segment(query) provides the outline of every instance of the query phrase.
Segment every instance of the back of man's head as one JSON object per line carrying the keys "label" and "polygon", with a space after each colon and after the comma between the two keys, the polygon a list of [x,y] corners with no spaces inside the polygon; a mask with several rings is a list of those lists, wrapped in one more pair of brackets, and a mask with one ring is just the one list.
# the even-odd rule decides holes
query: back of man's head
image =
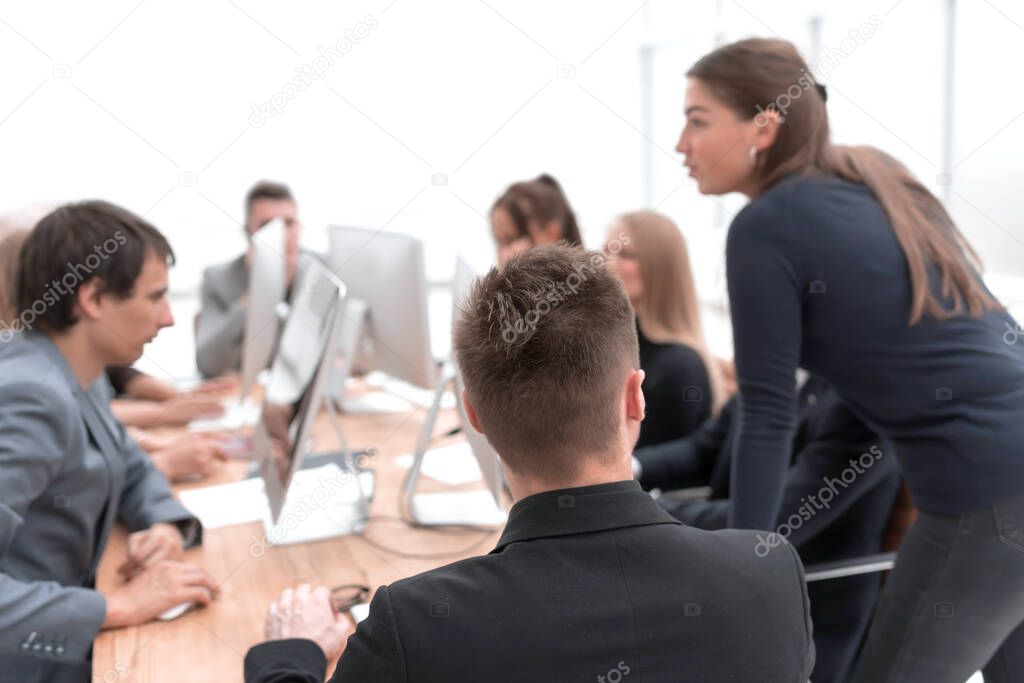
{"label": "back of man's head", "polygon": [[469,400],[487,437],[512,472],[551,481],[570,480],[584,467],[586,456],[618,457],[623,425],[622,395],[628,374],[639,367],[637,341],[633,311],[618,279],[604,267],[604,254],[560,245],[533,248],[477,280],[454,325],[454,348]]}
{"label": "back of man's head", "polygon": [[102,282],[103,292],[120,298],[129,298],[145,261],[150,254],[173,263],[173,251],[164,236],[147,221],[127,210],[102,200],[91,200],[61,206],[43,217],[29,235],[20,252],[16,276],[16,296],[21,326],[31,329],[38,326],[50,332],[62,332],[77,323],[75,312],[76,294],[81,285],[97,277]]}

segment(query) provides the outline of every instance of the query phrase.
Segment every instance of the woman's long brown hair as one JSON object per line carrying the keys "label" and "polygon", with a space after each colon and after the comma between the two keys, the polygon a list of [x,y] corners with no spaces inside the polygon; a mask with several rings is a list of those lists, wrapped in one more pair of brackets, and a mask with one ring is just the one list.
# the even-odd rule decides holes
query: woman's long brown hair
{"label": "woman's long brown hair", "polygon": [[[908,264],[913,292],[909,323],[917,323],[925,313],[940,320],[967,312],[974,318],[1000,306],[979,281],[980,260],[938,199],[897,160],[876,148],[864,146],[850,147],[830,144],[826,103],[807,64],[792,44],[784,40],[756,38],[725,45],[700,59],[686,74],[703,84],[744,121],[773,112],[780,117],[777,136],[772,146],[758,156],[755,174],[760,194],[787,175],[817,171],[868,186],[886,213]],[[953,303],[949,307],[930,288],[929,268],[934,267],[941,280],[941,297]]]}
{"label": "woman's long brown hair", "polygon": [[634,302],[639,326],[645,336],[656,343],[676,343],[688,346],[696,351],[703,360],[712,392],[711,404],[716,414],[720,407],[722,394],[718,370],[707,346],[701,321],[698,299],[685,238],[673,221],[661,214],[649,211],[636,211],[620,216],[617,223],[628,231],[630,242],[636,257],[642,286],[640,301]]}

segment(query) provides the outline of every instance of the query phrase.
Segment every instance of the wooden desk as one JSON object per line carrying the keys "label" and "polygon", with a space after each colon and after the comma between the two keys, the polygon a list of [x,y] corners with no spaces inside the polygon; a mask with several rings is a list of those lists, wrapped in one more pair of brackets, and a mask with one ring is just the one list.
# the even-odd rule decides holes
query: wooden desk
{"label": "wooden desk", "polygon": [[[174,620],[100,632],[94,647],[93,680],[107,683],[204,681],[242,681],[243,657],[250,647],[262,641],[266,609],[284,588],[303,582],[330,586],[360,582],[375,588],[408,576],[467,557],[489,552],[497,542],[499,532],[460,531],[442,532],[413,528],[396,519],[372,520],[363,535],[371,540],[410,554],[453,553],[445,558],[409,559],[379,549],[357,535],[280,548],[262,545],[263,527],[259,522],[205,531],[202,546],[188,551],[185,560],[201,565],[220,583],[221,595],[210,605]],[[370,515],[397,518],[399,490],[405,471],[394,463],[396,455],[412,452],[426,412],[417,408],[405,414],[341,417],[345,434],[353,448],[375,446],[378,454],[370,464],[377,472],[376,492]],[[112,535],[99,567],[98,584],[101,589],[117,585],[116,569],[124,559],[125,531],[121,529]],[[231,462],[204,483],[175,487],[176,490],[237,480],[244,476],[249,463]],[[325,414],[320,415],[314,427],[316,450],[328,450],[338,445]],[[458,423],[454,411],[442,411],[434,433],[442,433]],[[425,479],[422,489],[444,490]]]}

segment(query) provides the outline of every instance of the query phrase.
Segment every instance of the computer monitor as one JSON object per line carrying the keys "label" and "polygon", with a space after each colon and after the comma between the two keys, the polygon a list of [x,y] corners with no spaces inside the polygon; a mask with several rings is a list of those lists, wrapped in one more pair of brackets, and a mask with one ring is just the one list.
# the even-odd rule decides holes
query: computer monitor
{"label": "computer monitor", "polygon": [[[426,389],[433,389],[436,383],[437,367],[431,351],[428,320],[427,293],[422,242],[411,236],[390,232],[341,226],[329,226],[330,247],[328,261],[334,272],[347,286],[348,305],[343,314],[343,325],[357,325],[360,339],[354,357],[346,359],[346,363],[354,363],[366,371],[376,370],[413,385]],[[336,389],[340,393],[344,387],[341,383]],[[345,349],[352,356],[353,349]]]}
{"label": "computer monitor", "polygon": [[[502,498],[504,477],[499,456],[487,439],[470,424],[462,397],[463,383],[454,354],[446,370],[446,375],[437,387],[434,401],[428,413],[410,469],[403,487],[403,502],[413,523],[428,526],[465,525],[500,525],[507,517]],[[417,484],[439,411],[442,391],[450,381],[452,385],[461,428],[483,477],[486,490],[433,493],[416,493]],[[476,274],[466,261],[458,256],[453,284],[452,311],[453,328],[463,304],[476,278]]]}
{"label": "computer monitor", "polygon": [[284,222],[279,218],[271,221],[255,233],[251,238],[252,254],[249,276],[248,299],[246,307],[246,320],[242,351],[240,401],[245,401],[255,384],[258,376],[267,366],[271,358],[280,328],[278,310],[285,297],[286,285],[286,267],[284,253]]}
{"label": "computer monitor", "polygon": [[278,521],[294,476],[309,449],[310,430],[321,406],[327,380],[334,363],[335,342],[339,311],[344,297],[345,286],[319,263],[314,263],[302,274],[284,327],[265,390],[261,414],[253,439],[253,448],[265,486],[272,522]]}

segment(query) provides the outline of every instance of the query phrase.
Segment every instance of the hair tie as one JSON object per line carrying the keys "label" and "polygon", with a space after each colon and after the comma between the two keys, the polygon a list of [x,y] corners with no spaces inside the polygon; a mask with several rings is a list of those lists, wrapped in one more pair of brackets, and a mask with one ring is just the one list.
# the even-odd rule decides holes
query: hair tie
{"label": "hair tie", "polygon": [[815,82],[815,86],[823,101],[827,102],[828,97],[827,94],[826,86],[823,84]]}

